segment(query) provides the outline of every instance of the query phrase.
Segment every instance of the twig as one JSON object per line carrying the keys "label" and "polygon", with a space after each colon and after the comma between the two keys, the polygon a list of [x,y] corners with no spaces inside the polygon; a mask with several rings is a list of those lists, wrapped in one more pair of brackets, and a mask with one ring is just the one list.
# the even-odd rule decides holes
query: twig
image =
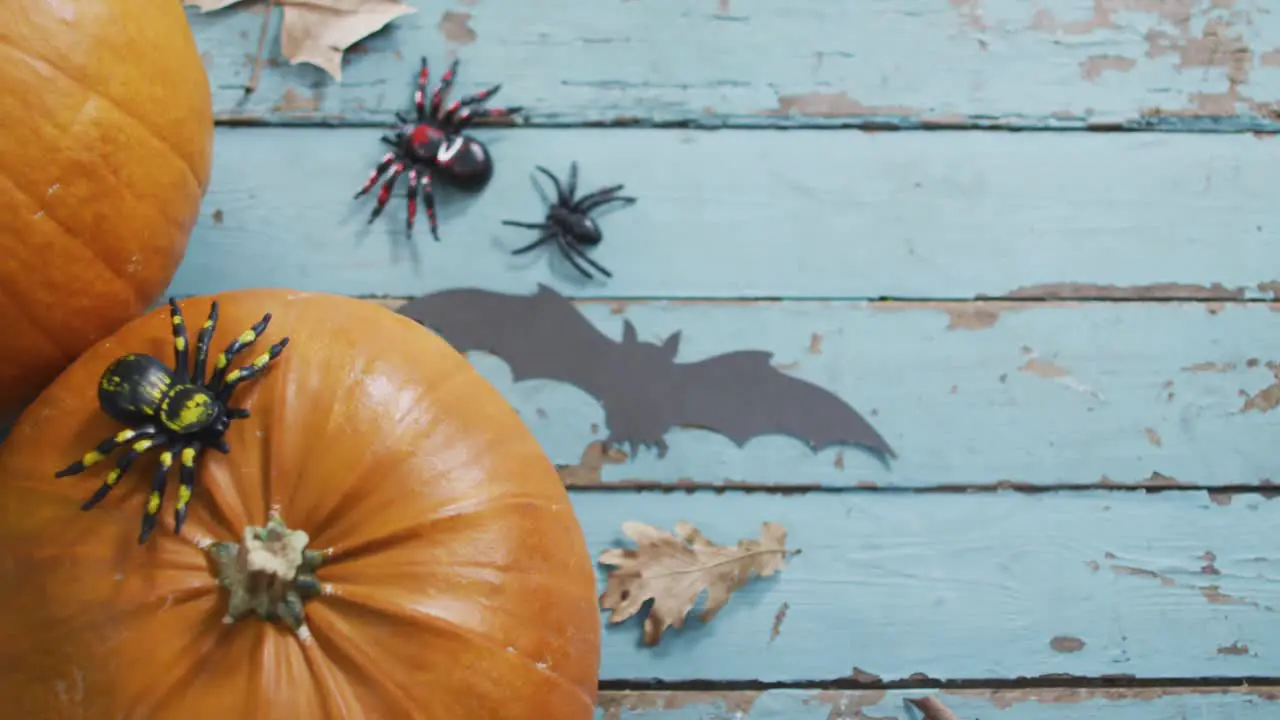
{"label": "twig", "polygon": [[262,66],[266,40],[268,33],[270,22],[277,0],[267,0],[267,5],[259,37],[253,70],[250,78],[244,89],[245,97],[251,94],[257,89]]}
{"label": "twig", "polygon": [[958,716],[949,709],[936,697],[926,696],[926,697],[905,699],[905,702],[909,703],[919,710],[923,716],[923,720],[960,720]]}

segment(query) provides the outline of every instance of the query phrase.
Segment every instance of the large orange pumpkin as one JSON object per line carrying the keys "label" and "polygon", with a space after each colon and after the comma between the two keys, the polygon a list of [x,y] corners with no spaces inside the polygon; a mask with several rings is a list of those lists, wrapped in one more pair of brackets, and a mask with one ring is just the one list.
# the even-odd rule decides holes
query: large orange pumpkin
{"label": "large orange pumpkin", "polygon": [[82,351],[146,310],[167,287],[183,257],[210,175],[213,135],[210,87],[184,12],[178,0],[5,0],[0,30],[0,328],[0,419],[16,411]]}
{"label": "large orange pumpkin", "polygon": [[[156,530],[144,546],[135,541],[156,457],[148,452],[100,505],[84,513],[78,507],[98,486],[115,456],[80,475],[55,480],[54,472],[121,428],[96,408],[99,375],[114,357],[142,352],[173,363],[169,310],[160,308],[132,322],[82,355],[25,410],[0,452],[0,706],[6,716],[47,720],[79,718],[358,720],[585,720],[593,715],[601,638],[593,566],[579,525],[557,473],[517,414],[465,359],[431,331],[376,304],[342,296],[251,289],[220,294],[215,353],[269,310],[272,323],[238,366],[287,334],[292,341],[265,374],[239,387],[231,400],[252,414],[233,422],[226,437],[231,453],[206,452],[199,463],[199,482],[181,535],[173,535],[172,489]],[[273,513],[296,534],[293,559],[304,544],[323,591],[303,603],[305,626],[298,632],[250,614],[226,624],[231,592],[219,586],[219,573],[242,596],[290,584],[228,571],[238,556],[227,547],[268,524]],[[197,329],[209,310],[210,297],[180,303],[189,326]]]}

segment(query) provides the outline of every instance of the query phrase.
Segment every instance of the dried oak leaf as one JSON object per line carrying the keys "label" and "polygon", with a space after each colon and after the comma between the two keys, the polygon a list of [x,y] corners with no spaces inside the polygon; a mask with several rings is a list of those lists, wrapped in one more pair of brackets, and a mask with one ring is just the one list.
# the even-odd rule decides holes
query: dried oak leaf
{"label": "dried oak leaf", "polygon": [[654,600],[643,625],[643,641],[646,646],[654,646],[668,627],[680,628],[702,592],[707,591],[707,599],[699,619],[708,623],[728,601],[732,593],[744,586],[753,576],[767,577],[782,569],[787,556],[799,552],[785,549],[786,529],[778,523],[764,522],[759,539],[740,540],[736,546],[719,546],[710,541],[690,523],[682,521],[674,526],[674,536],[644,523],[629,521],[622,524],[622,531],[637,545],[635,550],[614,548],[602,551],[598,563],[617,567],[609,572],[604,590],[599,600],[602,609],[611,610],[610,623],[622,622],[637,614],[647,600]]}
{"label": "dried oak leaf", "polygon": [[[343,54],[351,45],[375,32],[397,18],[417,12],[416,8],[396,0],[276,0],[283,8],[280,42],[282,55],[292,64],[306,62],[320,67],[336,80],[341,80],[341,63]],[[184,0],[184,5],[194,5],[202,12],[217,10],[236,4],[242,0]]]}

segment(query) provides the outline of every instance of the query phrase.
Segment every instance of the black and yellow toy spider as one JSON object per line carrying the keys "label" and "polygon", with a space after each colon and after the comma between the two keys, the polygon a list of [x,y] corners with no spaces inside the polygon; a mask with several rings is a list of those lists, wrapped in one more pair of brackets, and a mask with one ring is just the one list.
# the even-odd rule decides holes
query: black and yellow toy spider
{"label": "black and yellow toy spider", "polygon": [[88,511],[104,499],[139,456],[152,449],[161,449],[159,461],[146,502],[138,542],[143,545],[155,527],[166,486],[166,479],[176,454],[180,465],[178,498],[174,513],[175,534],[179,533],[185,520],[196,479],[196,461],[204,449],[211,447],[223,453],[230,452],[224,437],[232,420],[249,417],[249,411],[227,405],[234,388],[262,373],[287,345],[290,338],[283,338],[246,366],[228,371],[230,361],[263,334],[271,318],[270,312],[229,344],[216,358],[210,378],[204,381],[210,343],[218,318],[218,302],[212,302],[209,315],[197,336],[193,374],[188,375],[188,342],[183,317],[175,299],[169,298],[175,355],[173,371],[152,355],[131,353],[113,360],[100,375],[97,401],[105,414],[129,427],[98,444],[80,459],[54,475],[59,478],[78,474],[99,462],[115,449],[129,445],[99,488],[80,508]]}

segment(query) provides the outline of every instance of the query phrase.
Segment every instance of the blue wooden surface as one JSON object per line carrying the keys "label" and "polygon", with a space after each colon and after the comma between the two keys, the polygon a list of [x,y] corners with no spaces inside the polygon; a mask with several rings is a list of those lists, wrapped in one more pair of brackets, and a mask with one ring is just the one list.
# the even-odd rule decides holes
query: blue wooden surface
{"label": "blue wooden surface", "polygon": [[[1280,142],[1238,135],[926,132],[869,134],[857,131],[715,131],[615,129],[481,130],[497,160],[494,179],[481,195],[441,194],[441,243],[432,241],[421,218],[413,245],[405,244],[403,183],[387,210],[371,227],[365,224],[374,198],[352,201],[352,195],[384,152],[375,128],[219,128],[213,176],[201,219],[172,289],[188,295],[263,284],[366,295],[412,295],[456,285],[522,291],[540,281],[581,297],[971,298],[978,295],[1227,298],[1272,296],[1280,260],[1273,192]],[[584,189],[624,182],[638,204],[600,214],[606,240],[592,253],[616,275],[608,283],[583,281],[553,253],[508,257],[505,251],[530,241],[529,231],[500,225],[501,219],[538,220],[546,211],[530,177],[539,163],[562,175],[578,159]]]}
{"label": "blue wooden surface", "polygon": [[[267,284],[394,299],[458,285],[528,293],[541,281],[579,299],[586,316],[612,334],[629,318],[646,340],[683,330],[681,360],[749,346],[774,351],[779,367],[832,388],[868,414],[902,456],[887,469],[855,450],[810,455],[789,438],[762,438],[741,449],[706,431],[674,430],[669,454],[601,466],[588,444],[603,435],[602,410],[580,391],[546,382],[513,383],[502,360],[477,353],[472,360],[518,409],[572,485],[571,494],[594,554],[621,541],[620,523],[635,519],[665,528],[684,518],[723,544],[754,534],[765,519],[783,523],[801,553],[779,576],[745,586],[709,626],[694,621],[653,648],[640,648],[636,622],[606,628],[601,674],[612,689],[671,679],[702,690],[602,694],[598,719],[920,720],[902,701],[933,690],[840,690],[852,683],[967,681],[977,686],[1016,681],[1026,688],[946,690],[940,696],[964,720],[1268,719],[1276,715],[1276,691],[1194,687],[1204,681],[1276,675],[1276,502],[1241,489],[1274,482],[1280,351],[1276,297],[1280,249],[1275,239],[1280,83],[1280,15],[1261,0],[921,0],[917,3],[731,0],[582,3],[494,0],[428,5],[348,52],[341,82],[279,59],[275,22],[258,89],[245,96],[265,4],[247,0],[230,10],[190,17],[207,66],[219,120],[212,188],[172,293],[186,295]],[[496,101],[528,107],[523,123],[555,127],[478,129],[499,163],[491,185],[477,197],[441,191],[442,243],[434,243],[420,221],[415,245],[404,244],[402,195],[373,227],[363,225],[371,203],[349,198],[381,153],[375,126],[407,106],[417,56],[430,54],[438,73],[453,53],[464,58],[456,93],[504,82]],[[607,240],[595,253],[617,276],[606,284],[581,282],[548,256],[505,257],[528,236],[498,222],[542,213],[529,176],[536,163],[560,172],[579,159],[586,186],[625,182],[641,203],[602,218]],[[944,485],[986,490],[996,484],[1082,487],[1045,493],[935,492]],[[1170,678],[1182,687],[1101,689],[1101,677]],[[761,680],[824,686],[752,692],[729,689]],[[914,132],[937,128],[1013,127],[1047,132]],[[757,491],[771,484],[822,487],[799,495]],[[831,126],[897,128],[908,132],[870,133]],[[652,492],[705,483],[718,491]],[[1078,128],[1175,132],[1077,133]]]}
{"label": "blue wooden surface", "polygon": [[468,91],[503,81],[501,100],[529,108],[528,119],[534,123],[572,125],[590,122],[771,126],[824,124],[917,127],[956,125],[1011,127],[1124,127],[1171,130],[1278,130],[1274,103],[1280,93],[1280,19],[1267,0],[1040,0],[934,0],[857,2],[737,0],[614,2],[586,6],[570,0],[487,0],[439,5],[418,4],[419,10],[349,52],[337,87],[317,67],[288,67],[279,58],[276,21],[259,90],[244,99],[261,26],[260,5],[248,1],[234,9],[191,17],[214,86],[216,111],[225,120],[311,123],[384,121],[407,100],[405,89],[419,54],[442,58],[454,51],[466,60],[458,88]]}
{"label": "blue wooden surface", "polygon": [[922,714],[904,701],[933,696],[964,720],[1272,720],[1280,711],[1280,698],[1275,688],[1233,690],[1214,688],[1154,688],[1138,690],[1069,689],[941,692],[919,691],[793,691],[702,693],[605,693],[596,714],[596,720],[873,720],[922,720]]}
{"label": "blue wooden surface", "polygon": [[[638,621],[606,625],[601,673],[603,680],[832,681],[858,672],[897,682],[919,673],[936,681],[1066,675],[1088,677],[1121,674],[1147,678],[1266,676],[1274,673],[1280,559],[1272,539],[1280,516],[1280,502],[1243,494],[1224,505],[1202,492],[1142,493],[1092,491],[1042,494],[998,493],[969,494],[827,493],[792,496],[711,492],[664,494],[575,493],[572,499],[593,554],[626,541],[618,526],[631,518],[668,530],[681,519],[695,523],[712,542],[727,543],[758,535],[762,521],[779,522],[788,529],[787,546],[801,550],[780,574],[743,587],[710,624],[692,620],[682,631],[669,632],[656,648],[641,647]],[[1074,639],[1084,644],[1077,652],[1068,650]],[[774,629],[785,602],[785,618]]]}
{"label": "blue wooden surface", "polygon": [[[656,342],[680,330],[679,362],[744,348],[767,349],[784,371],[832,390],[868,417],[900,456],[886,465],[860,448],[828,449],[816,454],[785,435],[761,437],[741,448],[708,430],[678,429],[669,432],[667,456],[643,449],[625,462],[603,465],[600,478],[606,483],[754,484],[903,487],[1025,485],[1234,486],[1276,482],[1274,438],[1280,437],[1280,413],[1269,410],[1268,397],[1278,392],[1276,374],[1265,364],[1276,352],[1274,304],[1236,304],[1225,310],[1202,303],[1078,303],[642,302],[588,301],[578,306],[603,332],[620,339],[624,320],[632,321],[642,339]],[[573,386],[536,379],[512,384],[509,366],[497,356],[476,352],[472,363],[515,405],[555,463],[577,464],[589,443],[607,436],[604,411],[595,399]]]}

